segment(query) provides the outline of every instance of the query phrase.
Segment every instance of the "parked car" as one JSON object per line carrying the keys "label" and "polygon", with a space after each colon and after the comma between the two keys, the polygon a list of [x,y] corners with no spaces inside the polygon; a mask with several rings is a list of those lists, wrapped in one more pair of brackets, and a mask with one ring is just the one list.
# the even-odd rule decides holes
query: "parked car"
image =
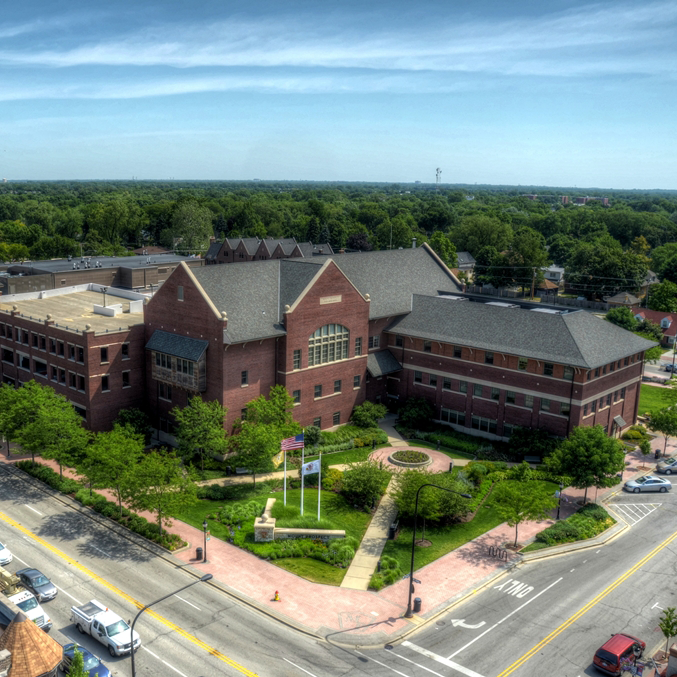
{"label": "parked car", "polygon": [[61,672],[67,673],[72,662],[76,648],[79,652],[83,654],[84,666],[84,673],[90,677],[112,677],[109,669],[101,662],[99,658],[87,650],[73,643],[63,646],[64,657],[60,667]]}
{"label": "parked car", "polygon": [[665,371],[671,372],[673,371],[677,371],[675,368],[677,365],[672,365],[674,364],[670,363],[665,366]]}
{"label": "parked car", "polygon": [[635,493],[657,491],[662,492],[666,492],[672,489],[672,485],[670,481],[664,478],[651,475],[645,475],[645,476],[626,482],[624,486],[626,490]]}
{"label": "parked car", "polygon": [[595,654],[593,660],[594,666],[599,670],[609,675],[620,676],[625,669],[625,666],[634,664],[635,660],[641,656],[646,646],[645,642],[633,636],[622,633],[613,635]]}
{"label": "parked car", "polygon": [[0,565],[4,565],[9,563],[12,561],[13,557],[9,550],[4,544],[0,542]]}
{"label": "parked car", "polygon": [[23,585],[34,593],[39,602],[47,601],[52,599],[56,596],[58,591],[55,585],[43,574],[38,569],[27,568],[15,572]]}
{"label": "parked car", "polygon": [[668,475],[672,474],[673,472],[677,472],[677,456],[660,461],[656,466],[656,471]]}

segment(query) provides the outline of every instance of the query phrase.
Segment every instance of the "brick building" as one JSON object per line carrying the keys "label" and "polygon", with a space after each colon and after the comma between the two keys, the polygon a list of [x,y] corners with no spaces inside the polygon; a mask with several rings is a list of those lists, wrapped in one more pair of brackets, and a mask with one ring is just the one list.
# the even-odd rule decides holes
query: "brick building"
{"label": "brick building", "polygon": [[0,370],[2,382],[17,386],[31,380],[53,387],[56,392],[65,396],[83,417],[89,430],[109,430],[121,407],[142,407],[145,393],[143,304],[145,297],[136,293],[110,289],[104,294],[100,285],[90,284],[62,290],[29,293],[2,298],[0,305]]}
{"label": "brick building", "polygon": [[229,263],[283,259],[288,258],[308,258],[321,255],[332,255],[333,251],[329,243],[319,244],[314,244],[310,242],[297,243],[296,238],[286,238],[280,239],[251,237],[253,238],[227,238],[222,242],[215,241],[211,243],[204,260],[207,265]]}

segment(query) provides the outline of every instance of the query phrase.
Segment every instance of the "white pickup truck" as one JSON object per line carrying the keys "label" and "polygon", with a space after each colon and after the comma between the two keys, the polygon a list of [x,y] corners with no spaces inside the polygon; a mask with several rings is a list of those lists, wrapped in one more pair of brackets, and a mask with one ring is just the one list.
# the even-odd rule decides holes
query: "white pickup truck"
{"label": "white pickup truck", "polygon": [[[71,620],[76,626],[80,633],[89,634],[107,647],[111,656],[118,656],[130,653],[132,649],[132,632],[130,627],[123,619],[96,600],[92,600],[86,604],[79,607],[75,606],[71,607]],[[139,635],[134,630],[133,643],[133,649],[137,650],[141,644]]]}

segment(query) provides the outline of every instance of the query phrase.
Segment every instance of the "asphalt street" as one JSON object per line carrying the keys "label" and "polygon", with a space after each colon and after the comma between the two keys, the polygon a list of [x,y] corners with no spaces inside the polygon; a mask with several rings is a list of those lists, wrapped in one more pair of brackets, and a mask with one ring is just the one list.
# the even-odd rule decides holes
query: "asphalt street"
{"label": "asphalt street", "polygon": [[[300,634],[238,602],[208,584],[199,583],[146,612],[136,624],[144,645],[137,654],[137,674],[207,677],[214,675],[252,675],[285,677],[363,675],[502,677],[509,675],[555,675],[569,677],[597,674],[590,665],[594,651],[613,633],[623,631],[639,636],[652,647],[662,639],[656,623],[663,608],[677,605],[673,584],[677,567],[677,495],[669,494],[620,494],[611,501],[615,516],[626,519],[631,527],[610,545],[518,566],[432,624],[391,647],[368,650],[342,648]],[[100,656],[105,649],[91,638],[79,635],[70,620],[70,605],[97,599],[128,619],[136,614],[136,602],[145,604],[195,580],[179,567],[170,564],[23,481],[0,472],[0,538],[16,556],[9,569],[35,566],[51,577],[61,592],[44,607],[54,622],[53,637],[62,642],[77,641]],[[131,675],[130,657],[112,658],[105,654],[101,657],[116,675]],[[425,585],[415,591],[425,602]],[[323,588],[330,606],[332,587]]]}

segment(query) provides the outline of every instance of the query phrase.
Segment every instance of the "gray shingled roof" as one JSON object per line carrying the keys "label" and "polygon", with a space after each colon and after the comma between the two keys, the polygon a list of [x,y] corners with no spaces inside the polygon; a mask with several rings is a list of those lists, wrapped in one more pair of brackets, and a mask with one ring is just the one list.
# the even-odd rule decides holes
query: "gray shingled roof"
{"label": "gray shingled roof", "polygon": [[280,305],[279,310],[281,319],[285,305],[292,305],[317,273],[321,267],[321,262],[311,266],[303,264],[301,258],[280,259]]}
{"label": "gray shingled roof", "polygon": [[304,257],[309,258],[320,254],[319,253],[321,249],[324,255],[331,255],[334,253],[330,243],[321,243],[315,244],[308,242],[301,243],[297,243]]}
{"label": "gray shingled roof", "polygon": [[367,369],[373,377],[378,377],[401,370],[403,365],[394,357],[390,351],[386,349],[375,353],[369,353],[367,361]]}
{"label": "gray shingled roof", "polygon": [[205,256],[206,259],[211,259],[216,258],[220,250],[223,243],[221,242],[215,242],[211,243]]}
{"label": "gray shingled roof", "polygon": [[415,295],[412,313],[390,324],[388,331],[501,353],[516,355],[590,369],[648,349],[656,344],[584,311],[555,315],[513,308],[504,308],[477,302],[457,303],[438,297]]}
{"label": "gray shingled roof", "polygon": [[470,253],[466,251],[457,252],[457,261],[459,265],[464,264],[471,264],[477,262],[474,258]]}
{"label": "gray shingled roof", "polygon": [[160,330],[155,330],[145,348],[195,362],[199,360],[207,348],[209,344],[208,340],[197,339]]}

